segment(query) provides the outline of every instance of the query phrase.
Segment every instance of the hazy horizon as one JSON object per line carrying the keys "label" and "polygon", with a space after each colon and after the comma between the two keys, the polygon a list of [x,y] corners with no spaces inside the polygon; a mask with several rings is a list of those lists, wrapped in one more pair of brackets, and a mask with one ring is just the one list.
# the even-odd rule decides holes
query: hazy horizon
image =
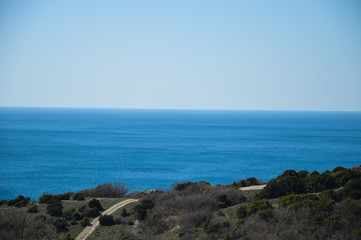
{"label": "hazy horizon", "polygon": [[189,108],[139,108],[105,107],[78,107],[74,106],[70,107],[65,107],[37,106],[0,106],[0,108],[28,108],[51,109],[81,109],[87,110],[85,109],[93,110],[91,109],[98,110],[154,110],[185,111],[243,111],[247,112],[258,111],[263,112],[261,111],[270,112],[353,112],[357,113],[361,112],[361,110],[306,110],[298,109],[300,110],[284,109],[281,110],[277,109],[221,109]]}

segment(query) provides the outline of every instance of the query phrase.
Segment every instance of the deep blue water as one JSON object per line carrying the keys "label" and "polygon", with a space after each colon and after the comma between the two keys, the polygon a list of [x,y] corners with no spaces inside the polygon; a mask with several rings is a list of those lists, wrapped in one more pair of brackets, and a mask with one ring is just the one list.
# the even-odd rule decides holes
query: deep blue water
{"label": "deep blue water", "polygon": [[361,165],[361,112],[313,112],[247,111],[139,110],[99,109],[7,108],[0,108],[0,199],[11,199],[20,194],[36,199],[43,192],[61,193],[80,190],[103,183],[122,182],[129,186],[133,191],[160,188],[168,189],[172,183],[186,180],[193,181],[203,180],[215,184],[219,183],[224,184],[253,176],[267,181],[288,169],[319,171],[331,170],[337,166],[351,167]]}

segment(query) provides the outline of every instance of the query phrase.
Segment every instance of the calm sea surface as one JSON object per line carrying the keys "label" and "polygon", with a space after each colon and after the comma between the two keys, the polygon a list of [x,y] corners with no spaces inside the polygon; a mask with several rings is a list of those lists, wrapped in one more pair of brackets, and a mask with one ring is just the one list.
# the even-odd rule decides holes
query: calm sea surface
{"label": "calm sea surface", "polygon": [[81,109],[21,108],[0,108],[0,199],[11,199],[20,194],[36,199],[40,194],[47,191],[57,193],[80,190],[103,183],[122,182],[129,186],[133,191],[159,188],[168,189],[172,183],[186,180],[193,181],[205,180],[213,184],[219,183],[224,184],[253,176],[268,181],[287,169],[324,171],[338,166],[351,167],[361,164],[361,112],[289,112],[267,111],[218,111],[150,110]]}

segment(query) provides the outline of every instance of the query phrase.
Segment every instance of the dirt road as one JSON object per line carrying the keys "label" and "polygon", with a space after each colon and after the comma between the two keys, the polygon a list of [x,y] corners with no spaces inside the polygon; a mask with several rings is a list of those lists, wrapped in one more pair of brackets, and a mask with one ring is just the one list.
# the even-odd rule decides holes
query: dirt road
{"label": "dirt road", "polygon": [[261,190],[267,185],[265,184],[263,185],[256,185],[245,187],[244,187],[238,188],[243,191],[257,190]]}
{"label": "dirt road", "polygon": [[[87,226],[75,239],[76,240],[84,240],[90,236],[99,225],[99,217],[97,217],[91,222],[91,226]],[[103,212],[102,215],[110,215],[120,208],[130,203],[138,201],[137,199],[128,199],[123,201],[122,201],[112,206],[108,209]]]}

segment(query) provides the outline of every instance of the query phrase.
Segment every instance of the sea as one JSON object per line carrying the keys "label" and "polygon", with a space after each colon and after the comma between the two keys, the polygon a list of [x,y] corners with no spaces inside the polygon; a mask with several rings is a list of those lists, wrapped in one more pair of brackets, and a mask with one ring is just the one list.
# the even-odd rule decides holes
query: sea
{"label": "sea", "polygon": [[253,176],[266,182],[288,169],[324,172],[338,166],[351,167],[361,165],[361,112],[273,111],[178,110],[108,109],[45,108],[0,107],[0,199],[12,199],[21,194],[34,200],[45,192],[59,193],[74,192],[106,183],[120,182],[129,187],[131,191],[154,189],[170,189],[174,183],[186,181],[206,181],[212,184],[228,184]]}

